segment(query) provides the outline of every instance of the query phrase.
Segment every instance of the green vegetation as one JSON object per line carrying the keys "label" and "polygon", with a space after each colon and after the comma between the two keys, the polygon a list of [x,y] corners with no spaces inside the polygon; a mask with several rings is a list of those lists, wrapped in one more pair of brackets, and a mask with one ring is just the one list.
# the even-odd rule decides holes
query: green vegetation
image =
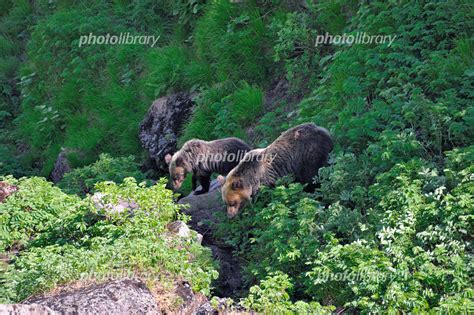
{"label": "green vegetation", "polygon": [[[138,167],[144,156],[137,139],[138,125],[154,98],[184,90],[198,93],[197,104],[179,139],[180,144],[192,138],[208,140],[235,135],[258,147],[271,143],[285,129],[304,122],[313,122],[330,130],[336,144],[328,167],[322,168],[317,179],[321,186],[314,194],[304,193],[302,185],[283,179],[275,189],[264,188],[237,219],[218,225],[219,236],[242,259],[247,291],[241,304],[261,312],[302,313],[329,312],[336,307],[355,312],[427,312],[462,313],[473,307],[472,273],[474,138],[473,88],[474,76],[473,6],[469,1],[409,2],[303,1],[144,1],[131,3],[99,1],[50,2],[8,1],[0,3],[0,174],[47,176],[62,146],[78,152],[71,171],[58,186],[66,193],[77,194],[100,191],[122,196],[132,192],[142,196],[146,208],[135,217],[108,217],[93,210],[90,199],[68,195],[39,178],[6,179],[24,188],[0,207],[1,251],[20,249],[20,255],[7,267],[0,293],[8,301],[17,301],[33,292],[78,279],[81,273],[101,275],[115,263],[118,270],[138,270],[145,273],[164,269],[175,275],[187,275],[195,288],[209,294],[211,280],[216,276],[206,251],[191,242],[185,247],[197,259],[189,263],[175,246],[164,246],[158,232],[178,213],[179,207],[173,204],[171,193],[163,188],[164,182],[152,187],[138,186],[130,179],[118,185],[127,176],[145,180]],[[157,48],[140,45],[100,45],[77,47],[80,35],[91,33],[128,33],[161,36]],[[393,44],[315,45],[316,36],[327,32],[333,35],[364,33],[375,35],[397,35]],[[286,89],[272,91],[276,83],[286,81]],[[137,250],[147,254],[138,258],[131,254]],[[164,204],[157,214],[153,203]],[[149,211],[157,215],[149,217],[143,214]]]}
{"label": "green vegetation", "polygon": [[221,86],[211,88],[203,92],[197,100],[198,107],[191,119],[184,129],[183,135],[180,140],[181,144],[191,139],[196,138],[207,140],[233,136],[247,140],[246,128],[248,128],[263,111],[263,93],[260,89],[251,86],[245,82],[241,82],[236,86],[231,86],[225,83]]}
{"label": "green vegetation", "polygon": [[113,158],[106,154],[101,154],[95,163],[79,168],[77,168],[65,174],[64,178],[57,185],[65,192],[71,194],[81,194],[83,195],[94,192],[95,183],[106,181],[110,181],[118,183],[123,181],[126,177],[133,177],[139,182],[145,180],[144,174],[140,172],[139,166],[134,156],[118,158]]}
{"label": "green vegetation", "polygon": [[173,193],[166,189],[164,180],[147,189],[144,184],[139,184],[132,178],[126,178],[122,184],[107,182],[96,184],[97,191],[105,195],[101,201],[106,204],[124,200],[134,201],[138,206],[132,213],[107,211],[96,207],[90,198],[81,199],[76,196],[67,195],[43,179],[35,177],[17,180],[10,177],[3,180],[18,186],[19,192],[8,198],[5,203],[0,204],[0,220],[2,227],[0,242],[2,249],[16,247],[21,249],[21,254],[13,259],[12,263],[3,267],[0,292],[0,303],[18,302],[35,293],[43,292],[70,281],[94,281],[126,275],[132,275],[145,278],[149,286],[181,277],[188,279],[195,290],[206,294],[210,294],[210,283],[218,275],[210,256],[210,250],[204,248],[192,239],[182,239],[166,235],[166,224],[177,218],[187,220],[179,212],[180,207],[173,202]]}
{"label": "green vegetation", "polygon": [[[448,310],[460,313],[472,304],[472,291],[469,287],[472,265],[468,244],[471,240],[473,203],[472,198],[473,185],[469,180],[474,168],[458,168],[474,156],[466,150],[447,152],[445,175],[441,175],[418,159],[395,166],[392,170],[377,177],[366,193],[357,187],[335,202],[327,204],[325,200],[304,192],[300,184],[279,185],[273,190],[267,188],[259,194],[258,199],[236,220],[220,226],[222,235],[230,245],[237,246],[239,255],[249,262],[246,268],[246,277],[250,284],[265,279],[270,272],[279,271],[291,277],[294,287],[294,296],[305,299],[320,301],[332,300],[334,305],[344,305],[369,312],[408,310],[424,311],[433,308],[439,311]],[[334,196],[338,189],[334,182],[341,174],[333,170],[328,178],[323,179],[321,190],[323,196]]]}

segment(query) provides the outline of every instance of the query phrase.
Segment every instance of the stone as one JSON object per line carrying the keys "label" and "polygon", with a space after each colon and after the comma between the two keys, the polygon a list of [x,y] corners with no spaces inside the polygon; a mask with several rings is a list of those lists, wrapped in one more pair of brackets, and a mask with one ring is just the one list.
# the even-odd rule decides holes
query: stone
{"label": "stone", "polygon": [[202,305],[208,302],[208,299],[202,294],[193,292],[189,283],[185,281],[180,281],[176,286],[175,290],[175,294],[179,296],[183,302],[179,309],[178,314],[196,314],[196,310]]}
{"label": "stone", "polygon": [[145,314],[152,315],[161,313],[157,304],[152,294],[148,289],[143,282],[135,279],[122,279],[101,284],[94,284],[83,288],[75,289],[71,291],[65,291],[49,296],[32,297],[26,300],[24,304],[38,304],[49,308],[61,314]]}
{"label": "stone", "polygon": [[[241,277],[239,260],[232,255],[233,249],[228,246],[221,240],[214,236],[213,226],[220,223],[220,218],[226,218],[226,210],[221,196],[220,183],[216,180],[211,182],[210,190],[207,194],[195,195],[192,193],[178,201],[189,206],[181,211],[192,217],[188,224],[194,230],[203,235],[203,245],[207,246],[211,249],[214,259],[219,260],[220,266],[219,277],[215,284],[217,292],[221,295],[226,296],[232,296],[242,289],[243,283]],[[220,216],[215,214],[221,213]]]}
{"label": "stone", "polygon": [[208,222],[217,223],[217,217],[214,215],[219,212],[225,213],[224,205],[221,197],[220,184],[216,179],[211,182],[209,193],[199,195],[195,195],[193,191],[187,196],[180,199],[178,203],[188,205],[188,207],[182,210],[184,213],[190,215],[192,219],[188,224],[190,225],[192,229],[203,235],[205,239],[211,230],[210,225],[201,223],[203,222]]}
{"label": "stone", "polygon": [[0,203],[4,202],[5,199],[9,196],[18,191],[18,187],[14,185],[11,185],[5,182],[0,182]]}
{"label": "stone", "polygon": [[135,201],[119,200],[115,204],[104,201],[104,198],[106,198],[106,194],[98,192],[99,193],[94,193],[91,197],[92,202],[93,202],[95,207],[99,210],[103,210],[109,214],[116,214],[126,212],[133,215],[133,210],[138,209],[138,205]]}
{"label": "stone", "polygon": [[53,169],[50,175],[50,178],[52,182],[56,184],[57,183],[62,180],[65,174],[71,171],[70,163],[69,162],[67,156],[67,150],[63,149],[61,149],[61,151],[58,155],[55,162]]}
{"label": "stone", "polygon": [[29,305],[21,304],[0,304],[0,314],[11,315],[58,315],[60,314],[50,309],[49,307],[37,304],[27,304]]}
{"label": "stone", "polygon": [[168,153],[172,155],[177,149],[177,142],[182,129],[189,118],[195,105],[194,99],[195,95],[186,93],[179,93],[160,98],[154,101],[140,126],[139,137],[142,145],[148,153],[150,158],[155,162],[156,171],[167,172],[168,167],[164,158]]}
{"label": "stone", "polygon": [[182,221],[177,220],[169,223],[168,222],[167,227],[168,231],[180,237],[187,238],[191,237],[191,231],[187,225]]}

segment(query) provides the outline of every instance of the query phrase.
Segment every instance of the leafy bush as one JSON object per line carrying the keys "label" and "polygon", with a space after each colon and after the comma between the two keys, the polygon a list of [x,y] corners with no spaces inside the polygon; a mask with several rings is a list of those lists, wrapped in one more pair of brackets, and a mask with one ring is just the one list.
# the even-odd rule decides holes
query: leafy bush
{"label": "leafy bush", "polygon": [[10,184],[19,185],[19,191],[10,196],[5,203],[0,203],[0,218],[1,226],[0,249],[3,253],[7,248],[16,247],[23,247],[32,238],[58,224],[67,213],[68,209],[74,209],[79,201],[79,197],[66,195],[58,188],[53,186],[53,184],[39,177],[25,178],[17,180],[12,177],[1,178]]}
{"label": "leafy bush", "polygon": [[65,192],[69,194],[79,194],[83,195],[94,192],[94,188],[96,183],[104,181],[112,181],[118,183],[122,182],[122,180],[128,177],[132,177],[139,181],[145,180],[144,174],[140,172],[139,165],[133,156],[126,157],[114,158],[107,154],[101,154],[96,162],[90,165],[75,169],[65,174],[64,178],[57,185]]}
{"label": "leafy bush", "polygon": [[[332,15],[325,8],[328,4],[322,2],[309,10],[288,15],[279,29],[275,52],[284,62],[288,77],[306,72],[297,69],[305,66],[320,71],[310,75],[315,88],[298,106],[298,115],[290,124],[312,121],[331,130],[336,144],[328,167],[321,169],[317,180],[321,185],[316,194],[306,194],[298,183],[281,185],[272,190],[263,188],[251,206],[246,208],[236,221],[228,222],[219,227],[222,237],[245,262],[245,275],[249,285],[263,281],[274,272],[286,274],[294,289],[289,294],[292,300],[316,301],[324,305],[333,305],[357,312],[446,312],[462,313],[472,308],[472,232],[472,178],[474,149],[472,145],[472,106],[466,84],[471,84],[472,53],[468,52],[473,43],[466,33],[466,2],[454,3],[404,5],[379,3],[370,6],[362,4],[355,10],[345,7],[345,13],[351,12],[344,23],[338,23],[344,32],[362,30],[374,34],[397,34],[397,39],[389,49],[386,45],[354,45],[350,47],[322,47],[319,51],[304,45],[308,33],[324,30],[323,25],[314,25],[311,18]],[[289,58],[296,49],[296,44],[302,44],[302,53],[295,58]],[[313,56],[314,64],[304,58],[315,51],[321,56]],[[269,113],[262,121],[267,121],[272,117]],[[330,10],[344,9],[336,6]]]}
{"label": "leafy bush", "polygon": [[319,303],[315,302],[307,303],[300,301],[293,303],[290,301],[290,297],[286,290],[291,290],[292,286],[288,276],[280,272],[272,273],[264,280],[262,280],[259,286],[253,286],[249,291],[249,295],[240,304],[249,309],[267,314],[268,313],[273,313],[285,314],[289,313],[296,314],[309,314],[313,313],[322,314],[331,314],[334,309],[333,307],[322,307]]}
{"label": "leafy bush", "polygon": [[[75,196],[66,195],[41,178],[23,178],[18,180],[9,177],[6,181],[19,186],[19,192],[9,197],[4,204],[0,204],[2,225],[8,229],[2,232],[2,238],[7,234],[9,243],[19,235],[28,237],[19,256],[15,257],[2,276],[3,285],[0,289],[1,303],[19,302],[32,294],[47,291],[59,285],[74,281],[100,281],[108,278],[128,276],[132,275],[146,279],[148,284],[152,286],[161,282],[174,281],[178,276],[189,280],[194,290],[209,294],[211,281],[217,277],[217,273],[210,257],[210,251],[205,249],[192,239],[184,239],[166,236],[166,224],[177,217],[183,220],[188,220],[177,213],[180,207],[173,202],[173,193],[165,188],[166,181],[162,180],[154,186],[147,188],[143,184],[137,184],[133,178],[128,178],[120,185],[109,182],[98,183],[96,189],[104,195],[103,203],[114,202],[121,200],[133,200],[138,206],[133,212],[111,213],[95,207],[89,197],[82,200]],[[26,234],[23,227],[15,223],[15,217],[29,207],[27,215],[31,216]]]}

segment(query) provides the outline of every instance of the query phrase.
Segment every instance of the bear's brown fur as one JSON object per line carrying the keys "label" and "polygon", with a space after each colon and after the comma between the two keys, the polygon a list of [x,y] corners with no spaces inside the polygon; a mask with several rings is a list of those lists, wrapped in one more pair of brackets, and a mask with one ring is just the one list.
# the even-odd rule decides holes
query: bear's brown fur
{"label": "bear's brown fur", "polygon": [[197,186],[197,181],[199,181],[202,187],[201,191],[196,191],[195,194],[201,194],[209,191],[210,181],[212,173],[217,173],[223,175],[227,175],[229,171],[233,169],[251,148],[243,141],[237,138],[227,138],[211,141],[206,141],[194,139],[186,142],[181,149],[172,156],[168,154],[165,158],[166,162],[169,163],[169,170],[171,179],[175,189],[179,189],[183,182],[187,174],[192,172],[192,189],[195,190]]}
{"label": "bear's brown fur", "polygon": [[242,160],[228,175],[222,187],[222,197],[227,206],[228,217],[234,217],[250,198],[256,194],[260,186],[273,186],[279,178],[289,175],[294,176],[295,180],[304,184],[310,189],[314,189],[313,179],[319,169],[327,163],[328,156],[333,147],[332,139],[328,131],[311,123],[294,127],[281,134],[275,141],[266,148],[249,151]]}

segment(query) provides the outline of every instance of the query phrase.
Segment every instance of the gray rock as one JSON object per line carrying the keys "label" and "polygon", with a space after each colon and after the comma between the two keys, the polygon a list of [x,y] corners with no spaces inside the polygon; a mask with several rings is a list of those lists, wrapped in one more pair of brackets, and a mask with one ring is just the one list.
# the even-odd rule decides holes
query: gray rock
{"label": "gray rock", "polygon": [[14,193],[18,190],[18,187],[14,185],[11,185],[5,182],[0,182],[0,203],[1,203],[9,196]]}
{"label": "gray rock", "polygon": [[215,215],[220,212],[225,214],[224,204],[222,200],[219,181],[215,180],[211,182],[210,190],[207,194],[195,195],[192,193],[187,196],[180,199],[178,203],[188,205],[188,208],[184,209],[183,212],[191,216],[191,220],[189,223],[192,229],[203,235],[204,237],[209,236],[212,231],[212,223],[218,223],[218,217]]}
{"label": "gray rock", "polygon": [[151,159],[156,163],[156,167],[158,171],[167,171],[167,166],[164,160],[165,155],[169,153],[172,154],[176,151],[177,141],[183,126],[190,116],[193,108],[195,104],[193,100],[194,96],[186,93],[180,93],[160,98],[154,101],[140,126],[139,137],[143,147],[147,150]]}
{"label": "gray rock", "polygon": [[211,315],[218,314],[218,311],[217,311],[212,307],[210,302],[208,302],[203,304],[197,309],[195,314],[198,315]]}
{"label": "gray rock", "polygon": [[221,240],[214,236],[214,226],[220,223],[221,218],[225,220],[226,216],[225,209],[221,194],[219,181],[213,180],[209,193],[198,195],[191,194],[179,200],[179,204],[187,204],[188,208],[184,209],[183,212],[191,216],[189,224],[192,229],[203,235],[203,244],[207,246],[212,250],[213,258],[219,261],[220,266],[219,277],[215,284],[219,294],[225,296],[233,296],[241,289],[243,284],[240,271],[240,264],[237,258],[233,257],[232,253],[233,249],[229,247]]}
{"label": "gray rock", "polygon": [[51,296],[41,297],[32,297],[25,301],[26,304],[34,303],[49,307],[51,309],[62,314],[150,314],[160,314],[160,310],[153,296],[144,283],[138,280],[130,279],[124,279],[113,281],[98,285],[96,284],[83,288],[63,292]]}
{"label": "gray rock", "polygon": [[191,235],[191,231],[187,225],[182,221],[176,220],[178,221],[174,221],[167,224],[167,229],[172,233],[177,236],[185,238],[189,238]]}
{"label": "gray rock", "polygon": [[178,283],[175,289],[175,294],[181,297],[183,303],[179,309],[178,314],[196,314],[196,310],[202,305],[208,302],[208,299],[203,295],[199,293],[195,293],[193,292],[189,283],[185,281],[181,281],[183,282]]}
{"label": "gray rock", "polygon": [[62,149],[55,161],[54,167],[50,175],[50,178],[52,182],[56,184],[57,183],[63,178],[65,174],[71,171],[71,169],[70,164],[67,158],[67,150],[63,149]]}
{"label": "gray rock", "polygon": [[199,244],[202,244],[203,236],[195,231],[194,230],[192,234],[192,230],[188,227],[188,225],[182,221],[176,220],[178,221],[174,221],[167,224],[167,228],[170,233],[176,236],[183,238],[189,238],[194,235],[194,236],[193,240]]}
{"label": "gray rock", "polygon": [[106,194],[98,192],[99,193],[94,193],[91,197],[92,202],[93,202],[95,207],[99,210],[103,210],[109,214],[115,214],[122,213],[127,211],[131,214],[133,214],[133,210],[138,209],[138,205],[135,201],[120,200],[116,203],[111,203],[104,200],[106,198]]}
{"label": "gray rock", "polygon": [[58,313],[45,306],[37,304],[31,304],[27,305],[23,304],[0,304],[0,314],[4,315],[8,314],[9,315],[54,315],[58,314]]}

